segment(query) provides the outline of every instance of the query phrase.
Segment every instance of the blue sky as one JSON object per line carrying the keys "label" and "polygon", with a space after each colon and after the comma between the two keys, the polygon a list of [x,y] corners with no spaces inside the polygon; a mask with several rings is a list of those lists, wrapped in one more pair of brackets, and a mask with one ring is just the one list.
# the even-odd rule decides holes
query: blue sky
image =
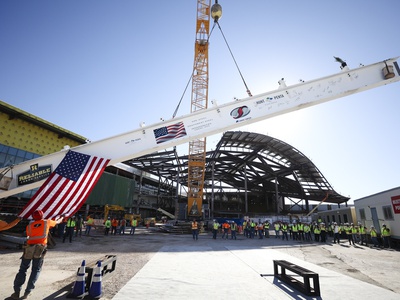
{"label": "blue sky", "polygon": [[[52,0],[23,1],[19,0],[1,0],[0,5],[0,99],[8,103],[94,141],[136,129],[142,121],[151,124],[171,117],[181,97],[192,70],[194,53],[196,6],[196,0],[111,1],[99,0],[66,1]],[[254,95],[276,89],[278,80],[284,76],[288,85],[299,83],[299,79],[310,80],[339,72],[339,66],[332,57],[338,56],[347,61],[350,69],[400,55],[400,41],[398,21],[400,0],[307,1],[219,0],[224,12],[220,24],[247,84]],[[397,83],[281,116],[237,129],[271,135],[292,145],[313,161],[337,192],[355,199],[395,187],[400,186],[400,141],[398,131],[400,127],[400,84]],[[221,104],[246,96],[245,88],[220,32],[217,28],[211,35],[209,51],[209,101],[215,99]],[[190,112],[190,87],[184,97],[177,116]],[[207,138],[208,148],[214,148],[219,139],[220,135]],[[187,154],[187,146],[181,146],[179,154]]]}

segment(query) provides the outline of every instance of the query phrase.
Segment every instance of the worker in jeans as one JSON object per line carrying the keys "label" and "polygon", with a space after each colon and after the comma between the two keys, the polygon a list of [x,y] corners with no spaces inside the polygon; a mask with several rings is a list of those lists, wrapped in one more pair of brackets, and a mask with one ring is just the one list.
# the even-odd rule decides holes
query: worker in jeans
{"label": "worker in jeans", "polygon": [[198,224],[196,220],[197,219],[194,219],[191,225],[192,230],[193,240],[198,240]]}
{"label": "worker in jeans", "polygon": [[[43,212],[40,210],[36,210],[32,215],[33,221],[26,228],[27,240],[27,244],[24,248],[24,252],[21,261],[19,270],[14,281],[14,292],[11,296],[11,299],[26,299],[30,296],[31,292],[35,287],[35,283],[39,277],[42,267],[45,255],[47,251],[47,241],[50,228],[54,227],[61,222],[63,218],[61,218],[54,220],[47,220],[43,219]],[[20,298],[20,293],[23,285],[25,282],[28,268],[32,265],[31,273],[25,291],[24,295]]]}

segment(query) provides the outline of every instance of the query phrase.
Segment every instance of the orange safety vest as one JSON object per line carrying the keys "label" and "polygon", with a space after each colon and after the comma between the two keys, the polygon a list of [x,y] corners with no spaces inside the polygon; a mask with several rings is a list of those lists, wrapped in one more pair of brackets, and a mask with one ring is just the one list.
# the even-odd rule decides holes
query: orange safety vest
{"label": "orange safety vest", "polygon": [[51,227],[53,227],[58,224],[57,223],[56,221],[50,220],[39,220],[31,223],[26,227],[26,231],[28,239],[27,240],[27,244],[31,245],[36,244],[38,244],[47,245],[47,241],[48,233]]}

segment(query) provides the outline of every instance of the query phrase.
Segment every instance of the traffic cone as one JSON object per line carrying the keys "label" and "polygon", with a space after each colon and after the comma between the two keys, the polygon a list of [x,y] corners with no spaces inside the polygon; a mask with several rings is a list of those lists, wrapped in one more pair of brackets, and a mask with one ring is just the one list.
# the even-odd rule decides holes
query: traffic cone
{"label": "traffic cone", "polygon": [[77,276],[76,282],[74,284],[72,291],[68,296],[68,298],[80,298],[85,296],[85,260],[83,260],[81,266],[78,271]]}
{"label": "traffic cone", "polygon": [[89,291],[89,297],[92,299],[97,299],[101,297],[102,293],[102,276],[101,265],[101,261],[98,261],[97,266],[96,268],[95,266],[95,271]]}

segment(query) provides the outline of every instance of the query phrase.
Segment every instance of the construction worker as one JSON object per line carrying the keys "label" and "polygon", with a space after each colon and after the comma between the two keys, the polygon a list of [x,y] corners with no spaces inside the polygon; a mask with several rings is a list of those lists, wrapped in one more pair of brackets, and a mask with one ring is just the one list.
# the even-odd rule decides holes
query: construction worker
{"label": "construction worker", "polygon": [[366,233],[367,229],[366,227],[360,224],[359,227],[360,240],[360,244],[363,245],[365,242],[365,246],[368,246],[367,243]]}
{"label": "construction worker", "polygon": [[80,237],[82,234],[83,220],[81,215],[78,215],[78,218],[76,220],[75,233],[75,237],[79,236],[78,235],[78,233]]}
{"label": "construction worker", "polygon": [[238,228],[237,224],[233,221],[232,220],[231,229],[231,239],[235,239],[236,241],[236,233]]}
{"label": "construction worker", "polygon": [[60,224],[58,224],[57,228],[58,236],[59,238],[63,238],[64,237],[66,224],[68,220],[68,217],[67,217],[63,215],[63,218]]}
{"label": "construction worker", "polygon": [[263,236],[263,234],[264,226],[261,222],[257,225],[259,226],[257,227],[259,239],[263,239],[264,234]]}
{"label": "construction worker", "polygon": [[256,222],[255,224],[254,220],[251,220],[250,227],[250,238],[254,238],[255,234]]}
{"label": "construction worker", "polygon": [[335,222],[333,224],[333,237],[334,237],[333,241],[336,245],[336,241],[339,245],[340,241],[340,237],[341,229],[339,225]]}
{"label": "construction worker", "polygon": [[300,222],[298,224],[298,239],[304,241],[304,223]]}
{"label": "construction worker", "polygon": [[280,227],[280,222],[276,222],[274,225],[275,234],[275,238],[279,238],[279,233],[280,229],[281,225]]}
{"label": "construction worker", "polygon": [[264,234],[266,238],[270,238],[269,230],[270,228],[270,224],[268,220],[266,220],[264,224]]}
{"label": "construction worker", "polygon": [[119,233],[120,235],[124,235],[125,234],[126,222],[126,221],[123,217],[120,221],[120,229]]}
{"label": "construction worker", "polygon": [[[283,223],[280,225],[280,229],[282,232],[282,239],[283,241],[286,237],[286,240],[288,240],[288,231],[289,227],[287,223]],[[279,235],[279,232],[278,233]]]}
{"label": "construction worker", "polygon": [[328,224],[327,229],[328,235],[329,237],[333,237],[333,224],[329,223]]}
{"label": "construction worker", "polygon": [[327,229],[324,222],[320,223],[320,235],[321,241],[322,243],[326,243]]}
{"label": "construction worker", "polygon": [[314,228],[314,239],[317,243],[318,242],[320,241],[320,237],[321,231],[319,225],[315,225]]}
{"label": "construction worker", "polygon": [[111,221],[109,216],[108,218],[105,222],[104,224],[105,226],[105,235],[108,235],[111,227]]}
{"label": "construction worker", "polygon": [[354,243],[358,242],[358,237],[359,231],[358,226],[353,224],[352,222],[351,224],[351,229],[353,241]]}
{"label": "construction worker", "polygon": [[72,243],[72,237],[75,229],[76,223],[75,216],[68,218],[67,223],[66,221],[66,225],[65,232],[63,238],[63,243],[65,243],[66,238],[69,237],[69,242]]}
{"label": "construction worker", "polygon": [[244,220],[243,223],[243,234],[245,237],[249,237],[250,233],[249,234],[249,229],[248,224],[249,226],[249,222],[248,220]]}
{"label": "construction worker", "polygon": [[[14,281],[14,292],[11,296],[11,299],[27,299],[30,295],[32,290],[35,288],[35,284],[40,274],[43,263],[44,257],[47,251],[47,241],[50,229],[60,223],[63,218],[59,218],[55,220],[47,220],[43,219],[43,213],[41,210],[37,210],[32,214],[33,222],[26,226],[27,244],[24,250],[23,256],[21,258],[21,262],[19,270]],[[25,283],[27,270],[28,270],[32,262],[31,274],[23,296],[20,298],[20,294],[23,284]]]}
{"label": "construction worker", "polygon": [[222,225],[223,234],[222,236],[222,240],[225,236],[225,239],[228,239],[229,232],[230,226],[228,222],[226,220]]}
{"label": "construction worker", "polygon": [[198,240],[198,224],[196,220],[197,219],[193,219],[192,224],[191,222],[191,226],[192,232],[193,240]]}
{"label": "construction worker", "polygon": [[372,224],[370,227],[370,232],[371,240],[373,243],[373,247],[378,247],[379,249],[378,235],[376,230],[374,226]]}
{"label": "construction worker", "polygon": [[214,220],[213,225],[213,231],[212,229],[213,235],[213,239],[216,239],[217,238],[217,234],[219,229],[219,225],[220,226],[217,220]]}
{"label": "construction worker", "polygon": [[295,223],[291,225],[293,226],[291,227],[293,235],[293,240],[298,240],[298,225],[299,224]]}
{"label": "construction worker", "polygon": [[312,237],[311,239],[311,228],[309,224],[307,223],[305,223],[303,228],[305,237],[306,242],[307,241],[311,241]]}
{"label": "construction worker", "polygon": [[117,231],[118,224],[118,220],[115,218],[113,218],[111,222],[111,234],[112,234],[116,235]]}
{"label": "construction worker", "polygon": [[131,228],[130,233],[132,236],[135,232],[135,230],[137,226],[137,220],[138,219],[134,218],[131,223]]}
{"label": "construction worker", "polygon": [[355,245],[352,233],[353,227],[352,229],[352,224],[351,226],[347,223],[345,223],[345,230],[349,243],[350,246],[351,244]]}
{"label": "construction worker", "polygon": [[89,215],[87,218],[86,226],[85,231],[85,235],[90,235],[90,233],[91,229],[94,224],[94,219]]}
{"label": "construction worker", "polygon": [[390,229],[385,225],[387,224],[383,224],[382,227],[381,231],[381,235],[383,239],[383,243],[385,248],[391,248],[391,236]]}

